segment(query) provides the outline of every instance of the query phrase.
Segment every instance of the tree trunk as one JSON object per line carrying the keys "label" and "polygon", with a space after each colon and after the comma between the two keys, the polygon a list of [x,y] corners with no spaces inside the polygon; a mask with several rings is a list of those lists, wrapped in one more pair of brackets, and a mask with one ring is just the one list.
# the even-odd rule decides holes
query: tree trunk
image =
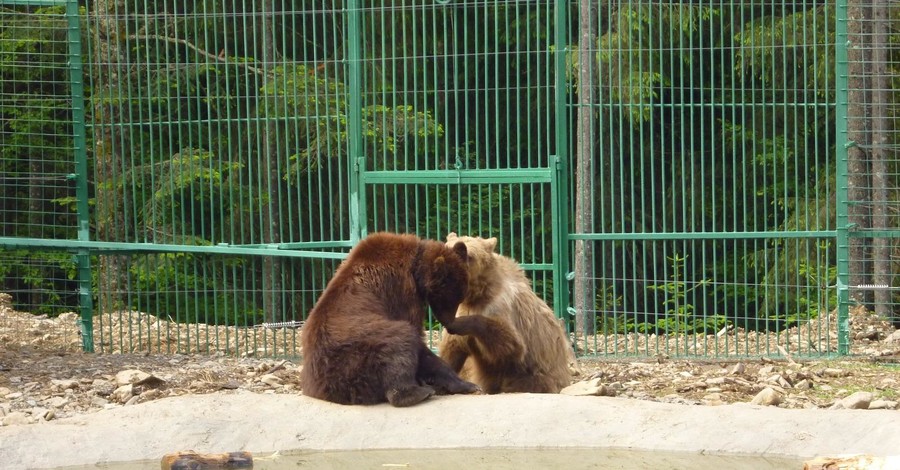
{"label": "tree trunk", "polygon": [[[865,68],[870,65],[871,50],[867,39],[871,32],[871,23],[868,19],[868,10],[862,6],[862,0],[852,0],[848,5],[848,38],[850,45],[848,49],[848,93],[847,124],[848,140],[854,143],[848,150],[848,217],[855,230],[872,228],[869,202],[871,202],[869,157],[864,149],[870,145],[870,123],[866,109],[871,97],[871,88]],[[872,300],[872,291],[853,287],[870,283],[869,243],[866,238],[852,237],[849,246],[849,279],[851,299],[868,305]]]}
{"label": "tree trunk", "polygon": [[[115,0],[95,0],[93,4],[94,66],[91,74],[95,77],[94,88],[94,149],[96,188],[95,200],[96,220],[96,239],[102,241],[125,242],[125,217],[122,211],[123,192],[122,170],[124,139],[118,126],[121,121],[120,103],[112,98],[118,96],[117,84],[127,74],[122,69],[122,59],[119,48],[119,25],[115,20],[120,9]],[[98,306],[101,312],[110,312],[123,307],[122,297],[127,269],[124,256],[100,256],[98,268]]]}
{"label": "tree trunk", "polygon": [[[593,105],[594,101],[596,37],[594,23],[596,12],[594,0],[581,0],[579,8],[579,54],[577,132],[577,150],[575,174],[576,205],[575,214],[575,233],[590,233],[594,232],[593,217],[593,174],[594,116]],[[575,244],[574,255],[574,269],[575,275],[573,287],[574,305],[576,312],[576,332],[585,335],[595,334],[596,328],[596,319],[593,247],[593,241],[578,240]]]}
{"label": "tree trunk", "polygon": [[[268,196],[261,208],[262,221],[261,234],[264,243],[276,244],[281,243],[281,227],[280,156],[278,141],[278,129],[274,120],[276,111],[267,108],[263,113],[265,120],[262,124],[260,158],[258,167],[262,175],[263,188]],[[267,256],[263,258],[263,306],[267,321],[272,322],[284,321],[282,296],[283,292],[283,265],[281,257]],[[279,58],[274,42],[275,1],[265,0],[262,4],[259,33],[256,38],[261,48],[259,56],[262,61],[262,68],[265,72],[262,79],[266,81]],[[263,102],[264,106],[274,107],[274,103],[267,97]]]}
{"label": "tree trunk", "polygon": [[[888,18],[888,9],[886,0],[873,0],[871,10],[872,25],[871,64],[869,69],[872,79],[871,122],[872,126],[871,147],[872,196],[872,228],[876,230],[887,230],[893,227],[893,219],[888,210],[889,189],[888,163],[894,160],[890,138],[890,102],[891,78],[887,69],[890,31],[891,25]],[[891,291],[880,286],[892,286],[892,271],[890,238],[876,237],[873,241],[872,260],[874,264],[873,284],[879,287],[874,291],[875,312],[889,320],[893,315],[891,304]]]}

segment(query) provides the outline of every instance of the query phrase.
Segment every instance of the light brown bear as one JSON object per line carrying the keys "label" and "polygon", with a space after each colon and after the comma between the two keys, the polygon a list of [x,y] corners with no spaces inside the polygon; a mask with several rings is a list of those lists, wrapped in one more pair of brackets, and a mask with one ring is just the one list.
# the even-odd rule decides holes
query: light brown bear
{"label": "light brown bear", "polygon": [[450,232],[445,243],[451,247],[460,242],[465,242],[468,258],[468,291],[457,311],[457,318],[477,315],[489,319],[490,328],[478,334],[463,336],[444,333],[439,346],[439,354],[462,379],[477,383],[486,394],[512,392],[557,393],[571,382],[569,364],[574,362],[574,354],[566,334],[550,307],[533,292],[530,282],[520,265],[512,259],[494,252],[498,239],[462,236]]}

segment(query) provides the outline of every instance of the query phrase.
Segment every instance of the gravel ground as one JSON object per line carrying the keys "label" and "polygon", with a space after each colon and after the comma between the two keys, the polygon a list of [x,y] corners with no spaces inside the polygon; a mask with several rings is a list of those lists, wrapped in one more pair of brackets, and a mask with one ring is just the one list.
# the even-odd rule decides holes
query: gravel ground
{"label": "gravel ground", "polygon": [[[281,399],[314,412],[322,412],[321,405],[301,396],[298,361],[257,357],[261,351],[275,351],[294,330],[277,335],[256,330],[245,333],[221,331],[223,338],[263,334],[262,338],[243,342],[250,346],[243,353],[212,351],[208,354],[152,354],[107,338],[103,348],[117,353],[82,354],[74,314],[65,314],[51,320],[12,310],[5,295],[0,293],[0,406],[0,430],[37,429],[45,425],[69,426],[73,422],[138,420],[142,410],[151,413],[153,401],[170,410],[191,404],[184,413],[207,406],[191,400],[238,400],[236,413],[249,416],[255,399]],[[887,415],[896,421],[900,386],[900,332],[863,309],[854,310],[851,320],[854,355],[847,358],[807,360],[788,354],[778,360],[749,356],[733,360],[710,360],[657,357],[631,360],[581,359],[572,378],[574,395],[605,395],[601,398],[563,397],[538,397],[535,407],[571,405],[571,413],[580,414],[586,401],[614,400],[634,407],[673,406],[693,415],[703,408],[732,417],[736,409],[758,410],[758,404],[774,410],[797,409],[819,414],[823,423],[833,419],[836,408],[854,408],[849,416],[864,422]],[[490,403],[526,413],[519,402],[529,395],[492,397],[442,397],[431,400],[444,406],[424,404],[414,408],[434,411],[451,403]],[[133,313],[117,317],[157,331],[149,336],[176,346],[187,335],[158,319]],[[571,436],[554,445],[574,445]],[[158,342],[146,350],[166,350]],[[510,445],[530,445],[535,443],[521,440]],[[693,450],[694,445],[669,450]],[[570,399],[582,400],[581,405],[570,403]],[[544,400],[565,400],[553,405]],[[6,450],[25,454],[27,449]],[[265,345],[266,336],[275,341]],[[883,439],[897,439],[895,433]],[[273,447],[258,450],[286,450]],[[296,448],[309,448],[309,442]],[[854,451],[843,448],[834,451]]]}

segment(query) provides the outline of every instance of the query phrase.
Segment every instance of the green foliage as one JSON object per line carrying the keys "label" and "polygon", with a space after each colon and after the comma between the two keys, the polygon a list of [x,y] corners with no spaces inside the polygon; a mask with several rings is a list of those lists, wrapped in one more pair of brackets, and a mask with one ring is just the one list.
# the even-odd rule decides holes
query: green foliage
{"label": "green foliage", "polygon": [[14,307],[23,311],[54,316],[73,310],[73,306],[77,305],[76,292],[77,283],[73,281],[76,275],[76,266],[73,257],[67,253],[53,252],[31,252],[24,250],[0,250],[0,280],[3,286],[4,292],[12,294]]}
{"label": "green foliage", "polygon": [[252,325],[266,320],[261,308],[241,301],[233,291],[221,289],[220,283],[232,273],[245,269],[245,261],[240,258],[212,259],[187,253],[166,253],[139,258],[129,266],[130,279],[135,292],[132,307],[141,311],[152,312],[171,321],[223,325]]}

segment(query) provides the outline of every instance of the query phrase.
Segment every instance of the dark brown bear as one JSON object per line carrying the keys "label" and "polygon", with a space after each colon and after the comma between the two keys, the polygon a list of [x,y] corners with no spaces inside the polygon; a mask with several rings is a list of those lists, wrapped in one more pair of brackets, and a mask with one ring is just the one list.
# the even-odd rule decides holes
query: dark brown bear
{"label": "dark brown bear", "polygon": [[408,406],[416,404],[435,394],[471,393],[478,390],[478,386],[463,380],[427,347],[423,338],[423,324],[427,304],[444,327],[456,334],[465,334],[483,329],[482,320],[455,321],[455,313],[467,290],[466,247],[462,242],[451,248],[438,241],[422,240],[413,235],[375,233],[362,240],[339,267],[309,315],[302,332],[303,364],[301,375],[303,394],[342,404],[374,404],[387,401],[395,406]]}

